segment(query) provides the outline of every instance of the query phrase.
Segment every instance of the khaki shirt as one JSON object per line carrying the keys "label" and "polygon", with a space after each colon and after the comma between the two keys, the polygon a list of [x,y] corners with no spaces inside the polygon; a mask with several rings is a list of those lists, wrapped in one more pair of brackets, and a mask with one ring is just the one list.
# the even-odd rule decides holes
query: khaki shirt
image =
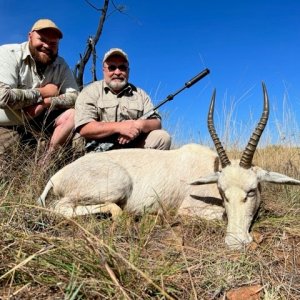
{"label": "khaki shirt", "polygon": [[60,95],[56,97],[51,97],[52,104],[52,108],[61,108],[65,109],[74,106],[78,93],[78,87],[72,72],[63,58],[58,56],[54,62],[46,68],[44,73],[41,77],[37,71],[35,62],[30,53],[28,41],[21,44],[11,44],[0,46],[0,125],[15,125],[23,123],[21,120],[23,116],[21,109],[37,103],[43,100],[40,93],[36,88],[42,87],[49,83],[56,84],[60,89]]}
{"label": "khaki shirt", "polygon": [[[118,94],[114,94],[107,85],[103,79],[92,83],[83,89],[77,99],[75,107],[75,128],[77,128],[92,121],[113,122],[117,122],[125,120],[135,120],[152,109],[154,107],[149,96],[142,89],[138,88],[131,84],[129,84]],[[151,118],[160,118],[160,116],[156,113],[151,116]]]}

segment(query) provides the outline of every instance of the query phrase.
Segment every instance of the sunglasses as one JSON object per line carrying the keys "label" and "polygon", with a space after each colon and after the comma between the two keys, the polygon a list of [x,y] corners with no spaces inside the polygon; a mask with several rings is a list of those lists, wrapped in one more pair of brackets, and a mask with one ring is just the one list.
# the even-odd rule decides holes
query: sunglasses
{"label": "sunglasses", "polygon": [[116,71],[114,70],[118,69],[122,72],[127,72],[128,70],[128,66],[127,66],[123,64],[121,65],[117,65],[119,66],[114,65],[110,65],[106,67],[104,68],[106,68],[111,72]]}

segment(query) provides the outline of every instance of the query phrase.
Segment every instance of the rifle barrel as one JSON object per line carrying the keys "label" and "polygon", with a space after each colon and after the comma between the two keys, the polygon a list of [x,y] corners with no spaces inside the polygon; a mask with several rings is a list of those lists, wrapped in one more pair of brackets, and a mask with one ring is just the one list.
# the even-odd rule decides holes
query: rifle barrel
{"label": "rifle barrel", "polygon": [[[154,111],[167,102],[171,100],[173,100],[174,97],[185,89],[190,87],[203,78],[210,73],[210,71],[209,69],[205,69],[190,80],[191,81],[186,82],[184,86],[172,94],[168,95],[166,98],[153,108],[153,112]],[[148,114],[147,112],[146,114]]]}
{"label": "rifle barrel", "polygon": [[189,81],[185,83],[185,85],[188,89],[190,87],[203,78],[210,73],[209,69],[206,69],[204,70]]}

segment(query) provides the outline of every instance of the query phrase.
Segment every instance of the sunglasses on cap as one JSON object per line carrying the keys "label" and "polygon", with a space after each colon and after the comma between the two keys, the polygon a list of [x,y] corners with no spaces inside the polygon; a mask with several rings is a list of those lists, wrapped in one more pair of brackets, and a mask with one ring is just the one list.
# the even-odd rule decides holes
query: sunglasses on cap
{"label": "sunglasses on cap", "polygon": [[115,65],[109,65],[104,68],[106,68],[111,72],[116,71],[114,70],[118,69],[123,72],[127,72],[128,70],[128,66],[127,66],[123,64],[117,66]]}

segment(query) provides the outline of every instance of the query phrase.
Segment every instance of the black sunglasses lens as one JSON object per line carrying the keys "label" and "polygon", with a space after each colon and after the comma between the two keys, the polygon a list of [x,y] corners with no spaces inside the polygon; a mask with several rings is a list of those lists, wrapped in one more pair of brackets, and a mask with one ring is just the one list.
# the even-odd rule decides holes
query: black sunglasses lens
{"label": "black sunglasses lens", "polygon": [[127,69],[128,69],[126,65],[122,65],[118,66],[118,68],[119,70],[125,72],[123,71],[127,71]]}
{"label": "black sunglasses lens", "polygon": [[110,65],[107,67],[110,72],[114,71],[118,68],[114,65]]}
{"label": "black sunglasses lens", "polygon": [[128,69],[129,68],[125,65],[121,65],[117,66],[113,65],[110,65],[107,67],[110,72],[112,72],[116,70],[117,69],[118,69],[123,72],[126,72]]}

